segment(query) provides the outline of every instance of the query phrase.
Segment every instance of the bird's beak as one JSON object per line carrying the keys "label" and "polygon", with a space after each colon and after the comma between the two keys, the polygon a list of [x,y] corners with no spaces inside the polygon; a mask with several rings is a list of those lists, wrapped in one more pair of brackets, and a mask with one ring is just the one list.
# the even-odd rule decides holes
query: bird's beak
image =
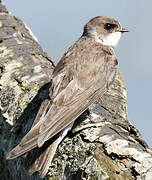
{"label": "bird's beak", "polygon": [[130,31],[124,28],[123,28],[119,31],[123,33],[125,32],[129,32]]}

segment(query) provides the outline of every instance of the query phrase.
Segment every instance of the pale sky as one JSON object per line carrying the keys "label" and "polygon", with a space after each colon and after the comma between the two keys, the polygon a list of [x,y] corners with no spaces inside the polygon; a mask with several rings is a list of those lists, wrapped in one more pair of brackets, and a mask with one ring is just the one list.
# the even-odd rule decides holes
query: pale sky
{"label": "pale sky", "polygon": [[151,48],[152,36],[152,1],[150,0],[142,1],[144,0],[116,0],[118,1],[110,0],[79,0],[75,1],[67,0],[47,0],[43,1],[33,0],[3,0],[9,11],[14,15],[21,19],[30,28],[37,38],[42,46],[51,58],[52,57],[56,63],[67,49],[71,45],[80,37],[83,29],[83,25],[90,19],[96,16],[100,16],[100,15],[112,17],[120,21],[123,26],[124,27],[131,31],[123,35],[118,46],[115,50],[119,61],[119,70],[122,74],[124,76],[127,90],[127,97],[129,121],[139,130],[148,144],[152,146],[152,80],[152,58],[150,53],[152,52]]}

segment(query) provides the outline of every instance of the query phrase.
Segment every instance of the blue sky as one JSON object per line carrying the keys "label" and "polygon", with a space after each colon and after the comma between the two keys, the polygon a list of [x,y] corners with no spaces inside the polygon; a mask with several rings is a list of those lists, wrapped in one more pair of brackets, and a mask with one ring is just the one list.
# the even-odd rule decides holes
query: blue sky
{"label": "blue sky", "polygon": [[152,13],[152,0],[145,0],[147,1],[139,0],[130,1],[126,0],[119,0],[115,1],[111,0],[93,0],[95,1],[87,0],[79,0],[75,1],[67,0],[62,1],[60,0],[47,0],[43,1],[33,0],[2,0],[12,14],[24,21],[31,29],[39,41],[42,46],[48,54],[50,56],[57,62],[67,49],[71,45],[79,38],[83,30],[83,26],[89,19],[100,15],[112,17],[120,21],[121,24],[126,28],[130,30],[130,33],[124,34],[115,51],[119,61],[119,71],[124,75],[127,91],[128,115],[129,121],[139,129],[147,143],[152,146],[152,114],[151,116],[152,108],[152,65],[151,49],[152,35],[152,19],[151,21]]}

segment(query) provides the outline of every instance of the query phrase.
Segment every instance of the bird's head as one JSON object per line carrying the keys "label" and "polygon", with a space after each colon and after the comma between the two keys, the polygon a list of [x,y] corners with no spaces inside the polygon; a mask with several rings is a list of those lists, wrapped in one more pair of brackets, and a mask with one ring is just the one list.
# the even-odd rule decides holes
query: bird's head
{"label": "bird's head", "polygon": [[111,46],[111,47],[115,47],[119,41],[121,36],[123,32],[127,32],[129,31],[123,28],[122,27],[118,21],[112,18],[107,17],[103,16],[99,16],[92,19],[84,26],[84,30],[83,35],[91,37],[95,39],[95,41],[96,41],[104,45]]}

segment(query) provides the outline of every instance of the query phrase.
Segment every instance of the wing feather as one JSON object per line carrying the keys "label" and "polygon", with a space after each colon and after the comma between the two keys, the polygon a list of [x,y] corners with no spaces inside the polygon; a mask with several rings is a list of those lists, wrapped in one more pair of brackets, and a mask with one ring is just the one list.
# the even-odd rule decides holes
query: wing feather
{"label": "wing feather", "polygon": [[[46,115],[46,117],[44,117],[45,121],[49,122],[48,123],[47,126],[44,126],[44,125],[40,127],[40,135],[38,139],[38,146],[41,147],[47,139],[52,137],[63,129],[73,121],[87,109],[89,105],[95,101],[99,95],[100,94],[104,93],[104,87],[101,91],[101,89],[96,92],[92,95],[92,92],[89,91],[82,94],[78,97],[77,101],[71,105],[67,106],[64,107],[53,119],[49,119],[50,114],[51,112]],[[62,117],[61,115],[62,113]]]}

